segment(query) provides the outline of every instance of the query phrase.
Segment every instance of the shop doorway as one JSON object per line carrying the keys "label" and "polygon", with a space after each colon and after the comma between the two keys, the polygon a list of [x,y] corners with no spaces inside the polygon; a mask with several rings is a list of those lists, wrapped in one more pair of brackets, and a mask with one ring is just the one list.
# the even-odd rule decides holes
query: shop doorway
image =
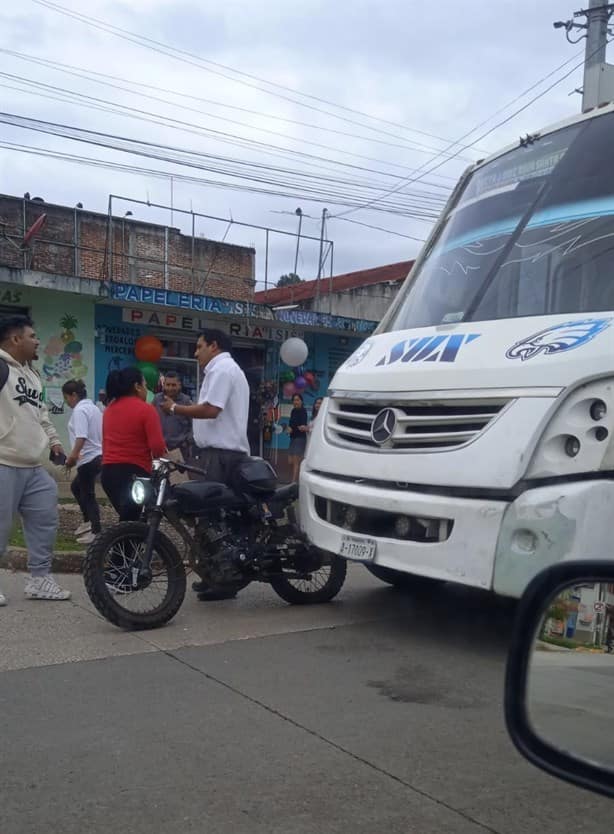
{"label": "shop doorway", "polygon": [[265,354],[263,346],[258,345],[252,346],[246,346],[236,345],[231,352],[235,360],[245,373],[250,389],[250,400],[247,435],[252,455],[263,456],[263,443],[262,412],[259,395],[260,385],[264,378],[264,370]]}

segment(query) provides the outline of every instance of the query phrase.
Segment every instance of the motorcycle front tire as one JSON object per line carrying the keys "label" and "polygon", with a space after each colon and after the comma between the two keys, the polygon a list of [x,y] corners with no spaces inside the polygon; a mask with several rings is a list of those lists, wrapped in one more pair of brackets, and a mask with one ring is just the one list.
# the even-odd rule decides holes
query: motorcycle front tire
{"label": "motorcycle front tire", "polygon": [[156,556],[163,562],[166,572],[168,585],[166,594],[160,605],[152,611],[147,612],[129,611],[119,604],[116,597],[110,590],[105,579],[105,562],[109,550],[123,539],[130,541],[146,541],[149,527],[145,522],[121,522],[100,533],[89,546],[83,564],[83,576],[88,596],[101,615],[111,623],[125,630],[145,630],[157,628],[169,622],[176,614],[183,602],[186,591],[186,572],[180,555],[174,544],[164,533],[157,531],[154,546]]}

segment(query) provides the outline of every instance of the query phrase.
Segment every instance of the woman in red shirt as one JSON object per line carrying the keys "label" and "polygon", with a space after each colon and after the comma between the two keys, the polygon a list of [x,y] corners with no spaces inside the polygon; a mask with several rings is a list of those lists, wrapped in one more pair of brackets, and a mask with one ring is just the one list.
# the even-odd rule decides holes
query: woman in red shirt
{"label": "woman in red shirt", "polygon": [[103,488],[119,516],[120,521],[137,520],[142,509],[132,502],[130,493],[134,476],[150,476],[152,469],[152,460],[165,454],[166,446],[158,413],[152,405],[146,403],[147,389],[142,373],[138,368],[130,367],[109,373],[106,384],[106,391],[108,404],[103,415],[103,445],[101,480]]}

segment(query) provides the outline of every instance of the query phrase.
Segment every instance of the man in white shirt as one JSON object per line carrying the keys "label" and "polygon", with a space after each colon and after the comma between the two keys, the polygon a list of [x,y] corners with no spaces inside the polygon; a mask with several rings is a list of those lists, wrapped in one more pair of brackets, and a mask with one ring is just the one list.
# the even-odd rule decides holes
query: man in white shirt
{"label": "man in white shirt", "polygon": [[74,532],[80,544],[90,544],[101,529],[100,512],[95,493],[95,482],[101,470],[102,457],[102,413],[87,395],[85,384],[80,380],[70,380],[61,387],[66,404],[73,410],[68,426],[71,450],[65,462],[68,468],[77,467],[77,474],[71,484],[71,490],[82,512],[83,521]]}
{"label": "man in white shirt", "polygon": [[[250,452],[247,436],[247,429],[249,406],[249,386],[244,373],[230,354],[231,338],[222,331],[211,329],[202,332],[199,336],[194,354],[204,374],[198,401],[196,405],[181,405],[166,397],[159,407],[167,413],[193,418],[192,431],[197,453],[197,465],[206,472],[206,480],[221,482],[232,486],[234,473],[237,466]],[[235,598],[237,591],[236,587],[220,588],[211,588],[203,581],[193,583],[193,589],[198,592],[199,600],[206,602]]]}
{"label": "man in white shirt", "polygon": [[181,405],[166,397],[159,407],[167,413],[192,418],[194,443],[197,448],[198,465],[207,472],[207,480],[222,482],[232,486],[234,472],[238,463],[250,453],[247,435],[249,405],[249,386],[243,371],[230,355],[231,338],[222,331],[212,329],[202,332],[199,336],[195,352],[195,357],[204,373],[198,403],[194,405]]}

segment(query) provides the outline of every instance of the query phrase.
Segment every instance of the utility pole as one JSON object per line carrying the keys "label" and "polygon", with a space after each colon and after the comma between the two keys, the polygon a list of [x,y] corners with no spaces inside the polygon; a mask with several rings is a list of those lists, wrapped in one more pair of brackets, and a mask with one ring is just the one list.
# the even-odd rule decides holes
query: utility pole
{"label": "utility pole", "polygon": [[299,217],[297,239],[295,256],[294,267],[294,274],[297,274],[298,261],[300,244],[302,223],[303,215],[302,209],[299,207],[295,210],[295,214]]}
{"label": "utility pole", "polygon": [[316,301],[315,306],[316,312],[318,311],[320,296],[320,282],[323,266],[323,249],[324,245],[325,229],[327,210],[325,207],[322,211],[322,214],[320,240],[319,251],[318,268],[316,288]]}
{"label": "utility pole", "polygon": [[[574,13],[571,20],[554,22],[554,28],[565,28],[568,43],[577,44],[581,39],[586,39],[585,52],[582,112],[586,112],[600,105],[614,100],[614,67],[606,62],[606,48],[612,33],[609,27],[609,22],[614,10],[614,4],[609,4],[603,0],[589,0],[589,8]],[[569,35],[574,29],[586,32],[574,41]],[[586,23],[576,23],[576,18],[586,18]]]}
{"label": "utility pole", "polygon": [[608,24],[611,13],[612,7],[604,4],[602,0],[590,0],[587,16],[587,30],[585,54],[583,101],[582,108],[584,112],[597,106],[603,102],[600,96],[600,88],[602,84],[603,66],[606,60],[606,50],[608,39]]}

